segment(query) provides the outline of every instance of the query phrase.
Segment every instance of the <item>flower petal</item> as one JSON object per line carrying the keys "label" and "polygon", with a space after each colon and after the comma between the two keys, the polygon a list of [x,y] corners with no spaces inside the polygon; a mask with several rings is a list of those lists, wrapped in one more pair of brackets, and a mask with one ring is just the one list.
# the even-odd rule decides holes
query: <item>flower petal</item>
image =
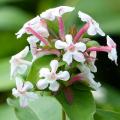
{"label": "flower petal", "polygon": [[12,57],[19,58],[25,58],[27,55],[29,51],[29,47],[27,45],[22,51]]}
{"label": "flower petal", "polygon": [[93,90],[98,90],[101,86],[101,84],[100,83],[93,80],[94,79],[89,79],[89,81],[88,81],[91,88],[95,89]]}
{"label": "flower petal", "polygon": [[107,44],[109,47],[116,48],[116,44],[107,34]]}
{"label": "flower petal", "polygon": [[95,26],[91,23],[90,22],[90,26],[87,31],[88,34],[93,36],[94,35],[98,34],[97,33]]}
{"label": "flower petal", "polygon": [[62,16],[64,13],[71,12],[76,8],[73,7],[65,6],[62,6],[55,8],[55,12],[56,10],[55,15],[58,16]]}
{"label": "flower petal", "polygon": [[24,74],[26,71],[28,67],[29,66],[22,64],[24,65],[21,65],[17,66],[16,71],[16,72],[20,74]]}
{"label": "flower petal", "polygon": [[26,95],[29,101],[32,101],[38,99],[38,95],[36,93],[32,92],[27,92]]}
{"label": "flower petal", "polygon": [[88,15],[80,11],[79,10],[78,14],[82,21],[85,22],[89,22],[92,18]]}
{"label": "flower petal", "polygon": [[16,97],[19,97],[20,95],[20,94],[16,88],[13,88],[12,91],[12,95]]}
{"label": "flower petal", "polygon": [[84,52],[86,49],[86,44],[81,42],[79,42],[75,44],[76,49],[82,52]]}
{"label": "flower petal", "polygon": [[62,40],[57,40],[55,43],[55,48],[60,49],[64,49],[68,46],[67,45],[66,43],[61,41]]}
{"label": "flower petal", "polygon": [[60,71],[57,75],[57,79],[65,81],[69,80],[70,76],[70,75],[68,71]]}
{"label": "flower petal", "polygon": [[111,46],[111,52],[108,52],[108,58],[112,60],[113,61],[115,61],[116,66],[117,64],[117,60],[118,56],[117,58],[116,44],[108,35],[107,38],[107,44],[110,48]]}
{"label": "flower petal", "polygon": [[28,106],[28,98],[25,96],[21,96],[20,99],[20,106],[24,108]]}
{"label": "flower petal", "polygon": [[59,88],[59,83],[56,81],[52,82],[51,81],[49,88],[51,91],[57,91]]}
{"label": "flower petal", "polygon": [[73,55],[73,58],[78,62],[84,62],[85,60],[85,58],[83,54],[79,52],[75,52]]}
{"label": "flower petal", "polygon": [[55,20],[56,17],[55,16],[53,13],[54,10],[53,9],[49,9],[47,10],[44,12],[43,12],[40,14],[41,18],[47,19],[52,21]]}
{"label": "flower petal", "polygon": [[90,57],[91,57],[95,60],[97,56],[97,52],[95,51],[91,51],[90,53]]}
{"label": "flower petal", "polygon": [[73,43],[72,39],[73,41],[72,35],[68,34],[65,36],[67,44],[69,45],[73,44]]}
{"label": "flower petal", "polygon": [[92,72],[97,72],[97,68],[94,63],[95,62],[90,62],[88,65],[88,66]]}
{"label": "flower petal", "polygon": [[65,13],[73,11],[75,9],[73,7],[65,6],[62,6],[58,7],[50,9],[47,10],[40,15],[42,18],[47,19],[52,21],[56,19],[54,18],[61,16]]}
{"label": "flower petal", "polygon": [[40,69],[39,73],[40,75],[38,76],[42,77],[46,77],[50,74],[50,70],[47,68],[44,68]]}
{"label": "flower petal", "polygon": [[24,33],[26,32],[24,28],[22,28],[14,35],[17,35],[17,38],[21,38]]}
{"label": "flower petal", "polygon": [[86,14],[80,11],[79,10],[78,14],[82,21],[89,23],[89,27],[87,31],[88,34],[91,35],[96,35],[97,33],[101,35],[101,36],[105,36],[105,34],[99,26],[99,25],[93,18]]}
{"label": "flower petal", "polygon": [[96,23],[95,27],[96,25],[96,30],[99,35],[104,36],[105,36],[105,34],[101,28],[100,28],[98,23]]}
{"label": "flower petal", "polygon": [[23,84],[23,80],[19,77],[17,77],[15,78],[16,82],[16,86],[18,91],[21,91],[24,83]]}
{"label": "flower petal", "polygon": [[29,43],[30,44],[36,43],[40,41],[39,40],[38,38],[34,36],[31,36],[27,38],[27,40]]}
{"label": "flower petal", "polygon": [[114,60],[117,66],[117,60],[118,56],[117,58],[117,52],[115,48],[114,47],[111,51],[111,52],[108,53],[108,58],[112,60],[113,62]]}
{"label": "flower petal", "polygon": [[24,87],[23,85],[22,91],[27,91],[32,89],[33,88],[33,84],[31,82],[27,81],[24,83]]}
{"label": "flower petal", "polygon": [[72,54],[70,52],[66,52],[63,56],[63,61],[65,61],[69,66],[72,62]]}
{"label": "flower petal", "polygon": [[58,64],[59,64],[57,60],[53,60],[50,62],[51,72],[57,73],[56,72],[58,68]]}
{"label": "flower petal", "polygon": [[41,90],[46,89],[48,86],[48,81],[45,79],[40,79],[37,83],[37,88]]}

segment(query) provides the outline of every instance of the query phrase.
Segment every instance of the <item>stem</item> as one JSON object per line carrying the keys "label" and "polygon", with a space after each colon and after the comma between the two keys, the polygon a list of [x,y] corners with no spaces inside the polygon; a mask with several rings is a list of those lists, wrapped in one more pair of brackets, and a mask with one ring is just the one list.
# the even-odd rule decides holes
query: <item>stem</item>
{"label": "stem", "polygon": [[48,46],[49,44],[47,40],[35,31],[30,27],[25,28],[31,33],[34,35],[46,45]]}
{"label": "stem", "polygon": [[111,51],[112,48],[108,46],[102,46],[98,47],[92,47],[87,49],[87,52],[96,51],[108,52],[112,52]]}
{"label": "stem", "polygon": [[72,79],[68,81],[68,84],[69,86],[73,84],[82,80],[83,79],[83,75],[82,74],[78,74],[73,77],[72,78]]}
{"label": "stem", "polygon": [[62,40],[66,39],[65,38],[65,32],[64,27],[64,23],[62,19],[62,17],[58,17],[59,30],[59,35]]}
{"label": "stem", "polygon": [[66,120],[66,115],[63,109],[62,111],[62,120]]}
{"label": "stem", "polygon": [[79,31],[75,36],[74,39],[74,43],[76,43],[84,33],[88,30],[89,26],[89,23],[86,23]]}

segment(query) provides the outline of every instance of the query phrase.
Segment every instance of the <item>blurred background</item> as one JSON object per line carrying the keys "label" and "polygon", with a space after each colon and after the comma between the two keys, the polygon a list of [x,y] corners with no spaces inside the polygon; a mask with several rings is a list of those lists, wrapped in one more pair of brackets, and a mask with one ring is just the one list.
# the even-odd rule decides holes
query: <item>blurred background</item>
{"label": "blurred background", "polygon": [[[117,50],[118,48],[118,56],[120,56],[120,0],[44,0],[0,0],[0,120],[16,120],[13,110],[7,106],[6,102],[6,98],[11,94],[11,90],[14,86],[14,82],[10,80],[9,74],[10,72],[10,66],[9,61],[10,57],[18,52],[24,48],[27,43],[26,41],[26,37],[22,37],[21,39],[16,39],[15,33],[20,29],[25,22],[39,14],[43,11],[52,7],[63,5],[73,6],[77,8],[76,9],[73,13],[64,15],[64,19],[66,28],[66,32],[68,30],[70,26],[75,25],[79,28],[81,27],[82,23],[77,16],[78,9],[89,14],[98,22],[99,22],[101,27],[104,31],[105,33],[110,35],[118,45]],[[96,80],[100,81],[103,85],[107,86],[106,85],[110,87],[112,95],[108,95],[113,97],[112,98],[114,100],[114,95],[118,96],[115,99],[120,100],[120,94],[119,96],[120,86],[120,65],[118,66],[117,66],[107,58],[107,54],[105,53],[100,53],[98,56],[98,62],[96,62],[96,63],[98,67],[98,72],[96,75]],[[106,38],[97,36],[98,37],[92,37],[92,39],[97,39],[101,44],[105,44],[105,39]],[[112,100],[114,101],[108,101],[117,106],[117,105],[116,101]],[[120,62],[119,57],[118,59],[118,65]]]}

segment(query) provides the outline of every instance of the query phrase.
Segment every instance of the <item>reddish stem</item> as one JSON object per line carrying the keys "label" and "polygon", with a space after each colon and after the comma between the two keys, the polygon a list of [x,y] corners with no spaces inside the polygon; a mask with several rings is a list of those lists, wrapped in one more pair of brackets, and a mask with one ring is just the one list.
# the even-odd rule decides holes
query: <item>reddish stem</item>
{"label": "reddish stem", "polygon": [[67,87],[65,88],[64,89],[64,93],[67,100],[70,105],[73,101],[73,92],[71,88]]}
{"label": "reddish stem", "polygon": [[108,46],[101,46],[99,47],[92,47],[87,49],[87,52],[96,51],[100,52],[99,51],[107,52],[111,52],[111,50],[112,48]]}
{"label": "reddish stem", "polygon": [[34,35],[46,45],[48,46],[49,44],[47,40],[35,31],[30,27],[25,28],[31,33]]}
{"label": "reddish stem", "polygon": [[84,33],[88,30],[89,26],[89,23],[86,23],[79,31],[75,36],[74,39],[74,43],[76,43]]}
{"label": "reddish stem", "polygon": [[58,17],[59,30],[59,35],[62,40],[66,39],[65,38],[65,32],[64,27],[64,23],[62,19],[62,17]]}
{"label": "reddish stem", "polygon": [[72,79],[68,81],[68,85],[71,85],[82,80],[83,78],[82,74],[78,74],[73,77],[72,78]]}

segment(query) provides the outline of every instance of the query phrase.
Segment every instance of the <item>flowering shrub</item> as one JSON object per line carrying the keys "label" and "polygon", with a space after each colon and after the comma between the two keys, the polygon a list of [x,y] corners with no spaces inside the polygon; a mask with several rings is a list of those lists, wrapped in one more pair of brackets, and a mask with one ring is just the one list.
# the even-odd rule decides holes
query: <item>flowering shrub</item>
{"label": "flowering shrub", "polygon": [[[105,34],[99,26],[99,25],[93,18],[86,14],[80,11],[78,13],[79,18],[86,24],[78,31],[66,33],[62,16],[66,13],[71,12],[75,9],[73,7],[63,6],[47,10],[31,20],[24,24],[22,28],[16,33],[18,39],[24,34],[29,34],[27,39],[29,46],[25,47],[22,51],[12,57],[10,61],[11,65],[11,79],[15,79],[16,83],[16,88],[13,88],[12,93],[16,98],[19,98],[21,107],[26,107],[29,105],[29,101],[38,99],[42,92],[46,92],[50,93],[49,95],[56,97],[58,101],[62,104],[64,110],[68,116],[72,120],[78,120],[73,117],[71,112],[67,109],[71,109],[71,106],[75,104],[79,106],[81,104],[86,105],[86,107],[92,107],[87,110],[83,110],[86,108],[78,107],[78,111],[85,111],[85,114],[80,112],[81,118],[78,119],[87,118],[84,120],[92,120],[95,112],[94,105],[94,100],[92,99],[91,90],[97,90],[101,86],[100,82],[96,82],[94,79],[95,77],[93,73],[97,72],[97,67],[95,66],[95,62],[97,59],[97,52],[108,52],[108,58],[113,61],[114,61],[117,66],[117,58],[116,45],[112,39],[107,35],[106,39],[107,45],[102,46],[96,41],[88,38],[84,38],[84,34],[93,35],[91,36],[98,34],[105,37]],[[48,24],[46,23],[49,21],[55,21],[57,18],[58,24],[58,36],[56,31],[52,31],[56,33],[54,34],[51,32]],[[29,61],[27,57],[32,56],[32,60]],[[84,98],[78,98],[82,96]],[[76,111],[76,117],[78,114]],[[65,101],[62,99],[66,98]],[[82,88],[84,89],[82,92]]]}

